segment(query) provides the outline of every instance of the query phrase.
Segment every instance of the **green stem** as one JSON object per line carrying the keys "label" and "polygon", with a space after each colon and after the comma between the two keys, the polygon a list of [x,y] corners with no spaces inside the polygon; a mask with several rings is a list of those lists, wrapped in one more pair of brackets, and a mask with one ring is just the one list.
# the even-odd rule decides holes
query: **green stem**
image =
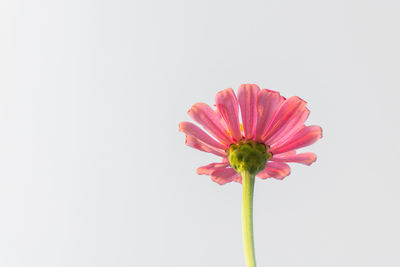
{"label": "green stem", "polygon": [[245,171],[241,173],[242,179],[242,226],[243,242],[245,258],[246,267],[256,267],[253,231],[253,196],[254,190],[255,176]]}

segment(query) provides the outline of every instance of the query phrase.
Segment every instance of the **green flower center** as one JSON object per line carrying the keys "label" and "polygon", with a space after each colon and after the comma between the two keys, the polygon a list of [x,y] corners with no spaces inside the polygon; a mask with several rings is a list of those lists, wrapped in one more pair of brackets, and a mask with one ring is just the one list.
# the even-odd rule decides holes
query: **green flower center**
{"label": "green flower center", "polygon": [[258,143],[252,140],[242,140],[235,144],[231,144],[227,152],[230,165],[239,173],[247,172],[253,175],[255,175],[264,169],[266,165],[267,160],[272,157],[272,153],[269,151],[269,147],[262,143]]}

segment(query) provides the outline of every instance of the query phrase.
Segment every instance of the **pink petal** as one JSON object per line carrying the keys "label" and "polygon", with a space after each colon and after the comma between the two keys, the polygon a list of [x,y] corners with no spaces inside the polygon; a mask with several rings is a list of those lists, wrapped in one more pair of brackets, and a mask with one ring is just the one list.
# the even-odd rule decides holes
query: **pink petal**
{"label": "pink petal", "polygon": [[[225,121],[222,117],[218,110],[216,110],[214,111],[216,116],[220,122],[224,129],[228,129],[227,125]],[[226,130],[227,132],[229,131],[227,130]]]}
{"label": "pink petal", "polygon": [[253,84],[244,84],[239,87],[238,94],[238,99],[240,106],[241,113],[244,132],[246,139],[252,139],[255,135],[256,128],[257,124],[257,96],[260,89],[257,85]]}
{"label": "pink petal", "polygon": [[218,92],[215,98],[215,102],[218,110],[225,122],[228,128],[232,135],[234,141],[239,141],[242,137],[239,121],[239,108],[237,99],[232,89],[230,88],[225,90]]}
{"label": "pink petal", "polygon": [[233,177],[235,177],[237,173],[233,168],[223,168],[215,170],[211,174],[211,179],[221,185],[228,183],[233,181]]}
{"label": "pink petal", "polygon": [[179,131],[183,132],[187,135],[189,135],[193,137],[210,146],[224,150],[228,148],[229,147],[218,142],[212,138],[206,133],[197,126],[194,124],[190,122],[181,122],[179,125]]}
{"label": "pink petal", "polygon": [[304,127],[304,124],[308,117],[310,113],[310,111],[305,107],[292,117],[293,118],[288,119],[288,122],[282,126],[280,130],[279,130],[268,140],[268,144],[272,145],[278,142],[281,143],[285,142],[292,135],[297,132],[302,128]]}
{"label": "pink petal", "polygon": [[208,145],[193,137],[189,135],[187,135],[186,138],[186,145],[199,150],[202,151],[214,154],[221,157],[225,157],[227,156],[225,152],[226,151],[224,151]]}
{"label": "pink petal", "polygon": [[308,152],[306,153],[302,153],[294,155],[288,155],[286,156],[283,154],[274,155],[270,160],[272,161],[279,162],[294,162],[303,164],[307,165],[311,165],[312,163],[316,161],[316,156],[314,153]]}
{"label": "pink petal", "polygon": [[227,162],[223,162],[221,163],[213,163],[203,166],[200,167],[196,169],[197,174],[202,175],[211,175],[212,172],[218,169],[222,168],[224,169],[229,166],[229,163]]}
{"label": "pink petal", "polygon": [[240,174],[236,174],[232,179],[233,181],[238,183],[242,183],[242,178]]}
{"label": "pink petal", "polygon": [[263,179],[272,178],[266,171],[265,168],[264,170],[257,174],[256,177]]}
{"label": "pink petal", "polygon": [[274,155],[275,156],[283,157],[284,156],[291,156],[296,155],[296,151],[295,150],[291,150],[291,151],[286,152]]}
{"label": "pink petal", "polygon": [[262,141],[267,144],[272,145],[268,142],[272,136],[277,133],[290,122],[293,118],[295,118],[298,113],[303,111],[307,103],[298,97],[293,96],[283,102],[276,114],[274,116],[271,122],[267,128],[266,131],[262,137]]}
{"label": "pink petal", "polygon": [[276,146],[272,146],[271,151],[274,154],[279,154],[287,151],[294,150],[310,145],[314,143],[322,137],[322,131],[321,127],[317,126],[309,126],[303,128],[295,134],[290,137],[285,143]]}
{"label": "pink petal", "polygon": [[267,89],[263,89],[258,93],[257,100],[257,111],[258,115],[257,116],[256,137],[256,141],[260,141],[272,119],[278,108],[285,99],[277,92]]}
{"label": "pink petal", "polygon": [[202,125],[208,132],[221,142],[226,145],[230,145],[232,142],[232,140],[223,126],[219,118],[211,107],[204,103],[195,103],[192,107],[188,112],[189,116],[198,123]]}
{"label": "pink petal", "polygon": [[281,180],[283,179],[290,174],[290,167],[286,163],[280,162],[267,162],[266,168],[256,176],[262,179],[270,178],[270,177]]}

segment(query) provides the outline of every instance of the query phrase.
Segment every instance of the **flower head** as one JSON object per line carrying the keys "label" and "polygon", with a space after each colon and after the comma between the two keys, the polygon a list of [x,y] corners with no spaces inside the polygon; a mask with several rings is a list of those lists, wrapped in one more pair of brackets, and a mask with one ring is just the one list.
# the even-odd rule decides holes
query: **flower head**
{"label": "flower head", "polygon": [[202,126],[204,130],[190,122],[181,122],[178,129],[186,134],[186,144],[199,150],[214,154],[222,158],[221,162],[212,163],[198,168],[196,173],[210,175],[212,180],[222,185],[231,181],[242,182],[241,173],[244,169],[262,179],[271,178],[282,179],[290,174],[290,166],[285,162],[294,162],[309,165],[316,161],[316,155],[310,152],[297,154],[296,150],[312,144],[322,137],[322,129],[318,126],[308,126],[304,124],[310,112],[306,107],[306,102],[298,97],[294,96],[287,99],[275,91],[260,88],[254,84],[243,84],[239,88],[237,97],[231,88],[218,92],[215,99],[216,110],[204,103],[195,103],[187,113],[193,120]]}

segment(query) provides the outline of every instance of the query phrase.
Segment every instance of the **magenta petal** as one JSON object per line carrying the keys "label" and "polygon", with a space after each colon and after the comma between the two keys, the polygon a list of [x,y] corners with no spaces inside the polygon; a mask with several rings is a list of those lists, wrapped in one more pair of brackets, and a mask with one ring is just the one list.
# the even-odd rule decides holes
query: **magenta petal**
{"label": "magenta petal", "polygon": [[317,126],[309,126],[303,128],[291,137],[284,143],[276,146],[272,146],[271,151],[274,154],[278,154],[292,150],[294,150],[310,145],[314,143],[322,137],[322,131],[321,127]]}
{"label": "magenta petal", "polygon": [[282,154],[275,155],[270,159],[271,161],[280,162],[294,162],[303,164],[308,165],[310,165],[317,160],[315,159],[317,158],[315,154],[310,152],[306,152],[308,153],[302,153],[294,155],[288,155],[286,156]]}
{"label": "magenta petal", "polygon": [[202,151],[214,154],[221,157],[226,157],[226,155],[225,151],[224,151],[208,145],[193,137],[189,135],[187,135],[186,138],[186,145],[199,150]]}
{"label": "magenta petal", "polygon": [[229,166],[229,163],[227,162],[224,162],[220,163],[213,163],[203,166],[200,167],[196,169],[197,174],[202,175],[211,175],[212,172],[218,169],[224,168],[222,169],[224,169]]}
{"label": "magenta petal", "polygon": [[215,102],[218,110],[224,120],[226,124],[228,129],[231,133],[234,141],[239,141],[242,137],[240,128],[239,117],[239,108],[237,99],[233,90],[230,88],[218,92],[215,98]]}
{"label": "magenta petal", "polygon": [[236,174],[232,179],[233,181],[238,183],[242,183],[242,176],[240,174]]}
{"label": "magenta petal", "polygon": [[285,178],[285,177],[289,175],[291,170],[289,165],[285,163],[281,162],[267,162],[266,168],[257,175],[259,178],[264,179],[271,177],[277,179],[281,180]]}
{"label": "magenta petal", "polygon": [[278,108],[285,99],[277,92],[268,89],[264,89],[258,92],[257,99],[257,115],[256,136],[256,141],[262,141],[261,138],[264,134],[266,130]]}
{"label": "magenta petal", "polygon": [[204,103],[195,103],[192,107],[188,112],[189,116],[198,123],[202,125],[208,132],[221,142],[226,145],[230,145],[232,142],[231,138],[228,134],[226,130],[221,123],[220,119],[215,112],[211,107]]}
{"label": "magenta petal", "polygon": [[260,172],[255,176],[262,179],[273,178],[266,172],[265,168],[264,170]]}
{"label": "magenta petal", "polygon": [[296,155],[296,151],[294,150],[290,150],[292,151],[289,151],[282,153],[274,155],[275,158],[277,156],[282,157],[291,156]]}
{"label": "magenta petal", "polygon": [[237,173],[233,168],[223,168],[215,170],[211,174],[211,179],[221,185],[231,182],[232,182]]}
{"label": "magenta petal", "polygon": [[242,120],[244,133],[246,139],[252,139],[255,135],[256,128],[257,124],[257,96],[260,89],[257,85],[253,84],[244,84],[239,87],[238,94],[238,99],[240,106]]}
{"label": "magenta petal", "polygon": [[210,146],[220,149],[225,150],[228,146],[222,144],[218,142],[212,138],[206,133],[197,126],[194,124],[190,122],[181,122],[179,125],[179,131],[183,132],[187,135],[189,135],[193,137]]}
{"label": "magenta petal", "polygon": [[308,117],[310,113],[310,112],[305,106],[290,118],[288,118],[288,120],[286,124],[282,125],[282,127],[267,141],[269,145],[272,145],[278,143],[283,143],[295,133],[299,131],[300,129],[304,127],[304,124]]}
{"label": "magenta petal", "polygon": [[276,114],[274,116],[271,122],[267,128],[266,131],[262,137],[262,141],[270,145],[269,140],[273,136],[285,127],[290,121],[292,119],[300,112],[306,107],[306,102],[298,97],[293,96],[283,102]]}

